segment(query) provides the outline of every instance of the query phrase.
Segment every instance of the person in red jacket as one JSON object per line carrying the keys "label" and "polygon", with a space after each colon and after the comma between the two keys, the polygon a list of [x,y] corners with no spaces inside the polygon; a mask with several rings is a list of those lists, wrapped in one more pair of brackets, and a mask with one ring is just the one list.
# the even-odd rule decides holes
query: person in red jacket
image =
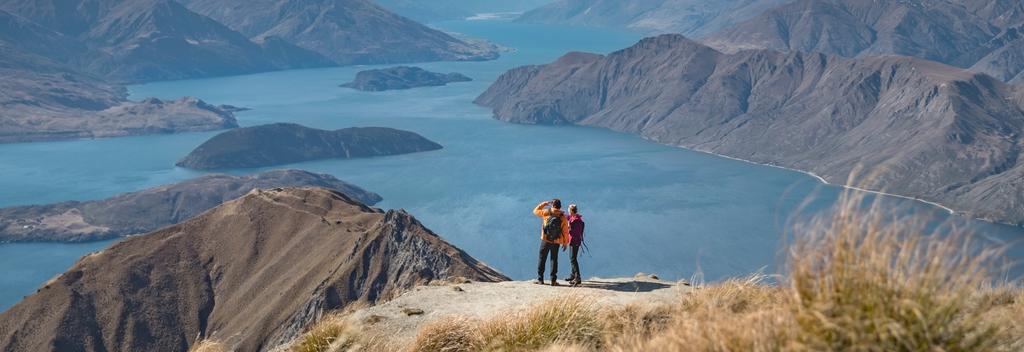
{"label": "person in red jacket", "polygon": [[569,205],[569,214],[567,218],[569,225],[569,240],[571,272],[570,276],[567,280],[573,286],[579,286],[582,281],[579,267],[578,258],[579,249],[583,242],[585,224],[576,204]]}
{"label": "person in red jacket", "polygon": [[561,209],[562,205],[560,200],[556,198],[550,201],[543,202],[536,206],[534,210],[534,214],[542,219],[541,241],[538,265],[538,275],[536,283],[540,284],[544,284],[543,276],[545,271],[545,264],[549,255],[551,259],[551,286],[558,286],[557,278],[558,260],[558,251],[560,246],[564,249],[569,242],[569,223],[564,213]]}

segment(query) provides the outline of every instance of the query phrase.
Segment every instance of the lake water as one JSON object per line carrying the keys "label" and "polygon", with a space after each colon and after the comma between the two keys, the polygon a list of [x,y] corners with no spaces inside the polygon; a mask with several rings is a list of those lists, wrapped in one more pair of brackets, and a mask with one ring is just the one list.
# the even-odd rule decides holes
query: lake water
{"label": "lake water", "polygon": [[[495,61],[430,63],[417,65],[433,71],[460,72],[475,79],[471,82],[401,91],[366,93],[338,87],[367,66],[277,72],[211,79],[151,83],[131,88],[133,98],[197,96],[211,103],[249,107],[253,110],[237,114],[240,124],[248,126],[274,122],[294,122],[317,128],[331,129],[355,126],[387,126],[415,131],[445,146],[444,150],[400,156],[353,160],[327,160],[283,166],[328,173],[383,195],[382,208],[404,208],[449,241],[514,278],[534,278],[540,223],[530,212],[538,202],[554,197],[578,204],[588,224],[587,240],[591,253],[581,255],[583,276],[623,276],[646,271],[669,279],[688,278],[700,271],[708,280],[773,268],[781,235],[797,211],[813,212],[834,202],[840,189],[822,185],[807,175],[650,143],[634,136],[590,128],[513,125],[493,120],[489,111],[470,102],[504,71],[515,66],[548,62],[570,50],[605,52],[627,47],[639,39],[638,35],[597,29],[515,24],[496,21],[457,21],[437,24],[442,28],[484,38],[516,50]],[[92,140],[0,145],[0,206],[101,198],[194,177],[203,173],[175,167],[174,162],[217,132]],[[110,244],[0,244],[0,309],[6,308],[73,263],[79,257]],[[1024,238],[1020,229],[976,222],[983,233],[999,239]],[[894,198],[891,202],[912,207],[916,211],[942,217],[942,212],[932,207]],[[568,275],[568,259],[562,255],[560,276]],[[223,170],[235,174],[255,173],[264,169]]]}

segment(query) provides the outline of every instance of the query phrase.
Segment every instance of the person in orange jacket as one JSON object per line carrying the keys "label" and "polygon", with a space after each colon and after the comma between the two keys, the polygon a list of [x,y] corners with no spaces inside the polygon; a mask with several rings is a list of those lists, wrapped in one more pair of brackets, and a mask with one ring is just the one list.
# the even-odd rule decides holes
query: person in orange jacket
{"label": "person in orange jacket", "polygon": [[545,264],[549,255],[551,262],[551,286],[557,286],[558,254],[559,247],[565,248],[569,241],[569,223],[564,213],[561,209],[562,205],[560,200],[556,198],[550,201],[543,202],[536,206],[534,210],[534,214],[542,219],[541,240],[538,265],[538,273],[537,284],[544,284],[543,277],[545,270]]}

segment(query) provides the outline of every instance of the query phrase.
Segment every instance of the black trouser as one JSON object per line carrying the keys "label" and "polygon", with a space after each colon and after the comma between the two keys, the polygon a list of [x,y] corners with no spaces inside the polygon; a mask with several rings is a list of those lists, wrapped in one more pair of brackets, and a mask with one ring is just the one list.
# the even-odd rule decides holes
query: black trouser
{"label": "black trouser", "polygon": [[571,273],[570,275],[571,281],[579,282],[583,281],[582,280],[579,268],[578,256],[580,245],[570,245],[570,251],[571,255],[570,259],[571,267]]}
{"label": "black trouser", "polygon": [[556,243],[553,243],[542,240],[540,247],[538,266],[538,279],[542,281],[545,270],[545,266],[548,255],[550,254],[551,262],[551,277],[553,280],[557,279],[558,261],[558,253],[560,245]]}

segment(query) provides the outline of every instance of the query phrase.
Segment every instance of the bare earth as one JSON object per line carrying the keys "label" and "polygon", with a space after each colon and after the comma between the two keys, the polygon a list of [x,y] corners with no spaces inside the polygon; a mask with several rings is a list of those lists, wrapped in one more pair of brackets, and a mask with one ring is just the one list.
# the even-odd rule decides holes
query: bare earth
{"label": "bare earth", "polygon": [[[412,341],[424,324],[449,316],[460,316],[483,319],[487,319],[503,312],[519,311],[541,302],[571,295],[579,295],[603,308],[642,303],[675,302],[682,294],[690,291],[691,287],[684,283],[658,280],[638,276],[638,278],[616,278],[612,279],[592,278],[584,281],[582,287],[539,285],[529,281],[511,281],[492,283],[478,282],[437,286],[420,286],[386,303],[352,312],[350,318],[354,324],[364,327],[363,331],[374,331],[393,338],[391,342],[401,346]],[[423,314],[407,315],[406,310],[423,310]]]}

